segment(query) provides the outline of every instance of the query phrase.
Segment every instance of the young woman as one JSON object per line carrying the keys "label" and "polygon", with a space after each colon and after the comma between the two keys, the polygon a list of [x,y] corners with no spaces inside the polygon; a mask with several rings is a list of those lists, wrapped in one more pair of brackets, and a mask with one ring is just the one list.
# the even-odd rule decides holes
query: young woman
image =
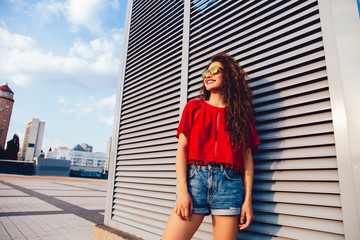
{"label": "young woman", "polygon": [[175,207],[164,231],[162,239],[191,239],[203,220],[204,216],[211,214],[213,227],[214,239],[237,239],[238,229],[242,230],[248,227],[253,219],[252,202],[252,190],[254,169],[251,148],[255,147],[260,143],[254,125],[251,92],[246,81],[246,74],[234,58],[225,53],[220,53],[212,56],[210,63],[202,74],[203,80],[203,85],[200,90],[200,99],[190,101],[185,106],[177,132],[178,146],[176,158],[177,196]]}

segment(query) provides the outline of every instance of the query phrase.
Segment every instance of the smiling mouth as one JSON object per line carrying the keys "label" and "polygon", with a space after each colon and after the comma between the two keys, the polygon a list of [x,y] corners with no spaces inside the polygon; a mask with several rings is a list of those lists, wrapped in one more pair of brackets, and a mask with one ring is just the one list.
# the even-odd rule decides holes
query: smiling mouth
{"label": "smiling mouth", "polygon": [[206,85],[207,83],[208,85],[214,83],[216,81],[212,79],[210,79],[206,81]]}

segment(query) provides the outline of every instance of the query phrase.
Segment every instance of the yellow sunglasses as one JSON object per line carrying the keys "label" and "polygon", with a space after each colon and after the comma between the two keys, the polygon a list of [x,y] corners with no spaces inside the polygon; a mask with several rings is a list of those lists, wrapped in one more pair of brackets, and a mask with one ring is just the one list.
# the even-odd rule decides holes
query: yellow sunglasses
{"label": "yellow sunglasses", "polygon": [[202,73],[202,77],[204,80],[209,72],[211,75],[215,75],[219,73],[221,69],[223,71],[224,69],[218,66],[215,66],[210,69],[204,70]]}

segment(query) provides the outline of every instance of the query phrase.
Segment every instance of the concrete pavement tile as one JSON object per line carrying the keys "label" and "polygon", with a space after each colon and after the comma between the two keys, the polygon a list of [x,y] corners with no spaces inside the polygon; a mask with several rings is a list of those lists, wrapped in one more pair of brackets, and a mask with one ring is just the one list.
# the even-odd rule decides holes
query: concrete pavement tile
{"label": "concrete pavement tile", "polygon": [[49,235],[45,229],[41,227],[42,223],[41,219],[40,221],[35,218],[32,216],[28,216],[26,219],[26,224],[31,230],[37,234],[37,236],[43,237],[41,236],[47,236]]}
{"label": "concrete pavement tile", "polygon": [[1,200],[0,207],[4,212],[9,213],[21,213],[26,212],[57,211],[61,211],[61,209],[53,206],[53,205],[47,203],[34,197],[27,196],[25,197],[18,198],[12,197],[2,197]]}
{"label": "concrete pavement tile", "polygon": [[28,194],[22,192],[11,188],[9,189],[1,189],[0,191],[0,195],[1,197],[12,196],[19,196],[17,197],[24,196],[28,196]]}
{"label": "concrete pavement tile", "polygon": [[54,240],[54,237],[50,236],[45,236],[47,237],[41,237],[42,240]]}
{"label": "concrete pavement tile", "polygon": [[62,240],[67,239],[63,237],[65,236],[60,235],[55,235],[57,236],[53,236],[55,240]]}
{"label": "concrete pavement tile", "polygon": [[8,235],[0,234],[0,239],[5,240],[12,240],[12,238]]}
{"label": "concrete pavement tile", "polygon": [[37,236],[37,234],[33,231],[23,222],[23,218],[17,216],[9,218],[12,220],[12,221],[20,231],[22,234],[28,238],[32,238]]}
{"label": "concrete pavement tile", "polygon": [[2,215],[2,216],[6,216],[5,212],[10,212],[10,210],[6,205],[2,205],[0,202],[0,208]]}
{"label": "concrete pavement tile", "polygon": [[[88,197],[89,195],[89,191],[92,191],[90,190],[80,190],[82,191],[76,190],[57,191],[53,190],[36,190],[36,192],[47,195],[60,197],[61,196],[65,196],[82,197]],[[102,196],[105,194],[102,192],[95,192],[91,194],[93,195],[91,196]]]}
{"label": "concrete pavement tile", "polygon": [[0,191],[3,189],[12,189],[8,187],[8,186],[1,183],[0,184]]}
{"label": "concrete pavement tile", "polygon": [[6,230],[8,234],[9,234],[12,239],[19,238],[23,236],[21,232],[19,230],[10,219],[6,218],[2,218],[0,219],[1,223]]}
{"label": "concrete pavement tile", "polygon": [[1,221],[1,217],[0,220],[0,239],[6,240],[11,239],[11,238],[7,231],[3,225]]}
{"label": "concrete pavement tile", "polygon": [[[44,223],[44,227],[49,234],[53,236],[60,233],[59,232],[58,230],[59,228],[55,226],[54,228],[54,224],[47,224],[45,221]],[[50,221],[52,221],[52,219],[47,219]]]}
{"label": "concrete pavement tile", "polygon": [[12,238],[12,240],[27,240],[27,238],[23,236],[19,236],[19,237]]}
{"label": "concrete pavement tile", "polygon": [[62,215],[55,216],[51,215],[47,216],[46,217],[46,221],[44,221],[44,227],[49,231],[55,230],[60,228],[63,223],[62,224],[61,218],[62,220]]}
{"label": "concrete pavement tile", "polygon": [[[106,181],[100,180],[76,179],[60,177],[55,178],[51,177],[29,176],[2,176],[0,173],[0,219],[6,222],[2,229],[9,230],[14,236],[23,239],[34,239],[82,240],[93,239],[94,235],[94,227],[95,223],[102,223],[104,218],[105,199],[106,191]],[[12,194],[7,196],[6,204],[1,201],[5,196],[1,193],[5,191],[12,191]],[[7,236],[3,233],[4,237],[0,234],[0,239],[11,239],[9,233]]]}

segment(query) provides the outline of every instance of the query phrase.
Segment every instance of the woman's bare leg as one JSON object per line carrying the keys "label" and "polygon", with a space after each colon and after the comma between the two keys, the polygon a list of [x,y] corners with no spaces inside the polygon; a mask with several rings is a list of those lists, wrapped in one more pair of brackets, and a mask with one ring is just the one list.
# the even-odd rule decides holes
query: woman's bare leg
{"label": "woman's bare leg", "polygon": [[198,214],[192,214],[190,220],[191,221],[185,221],[181,220],[179,216],[173,211],[169,219],[163,234],[162,239],[163,240],[175,240],[179,239],[180,240],[191,239],[194,234],[202,222],[204,217],[204,215]]}
{"label": "woman's bare leg", "polygon": [[214,216],[213,214],[212,219],[214,236],[214,240],[236,240],[237,238],[239,220],[239,216]]}

